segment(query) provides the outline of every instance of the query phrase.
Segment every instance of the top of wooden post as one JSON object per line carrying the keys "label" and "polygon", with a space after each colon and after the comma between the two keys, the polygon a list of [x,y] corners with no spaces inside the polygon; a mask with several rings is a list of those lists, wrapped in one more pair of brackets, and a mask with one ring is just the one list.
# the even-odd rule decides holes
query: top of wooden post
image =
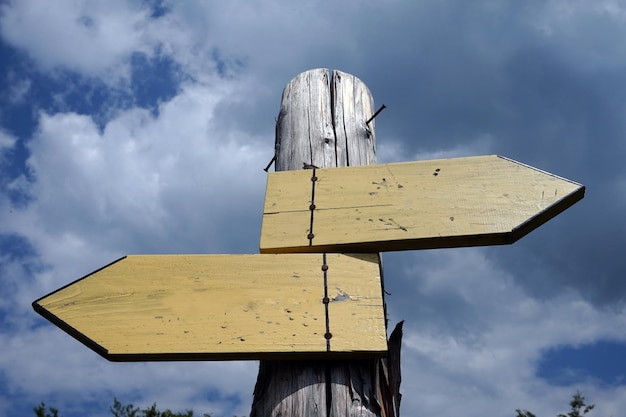
{"label": "top of wooden post", "polygon": [[362,165],[368,165],[376,162],[374,120],[366,123],[374,113],[374,105],[372,96],[366,85],[356,77],[341,71],[321,68],[309,70],[298,75],[288,83],[283,92],[276,128],[276,171],[303,169],[304,165],[325,168]]}
{"label": "top of wooden post", "polygon": [[[306,168],[328,168],[374,164],[376,160],[374,122],[366,123],[374,114],[373,98],[365,84],[355,76],[337,70],[313,69],[300,74],[288,83],[283,92],[281,105],[276,127],[276,171],[299,170]],[[387,387],[396,383],[384,382],[388,374],[398,371],[389,380],[399,381],[399,362],[388,369],[384,359],[357,360],[352,359],[344,361],[309,361],[303,362],[261,361],[250,417],[305,416],[316,416],[320,415],[378,417],[382,415],[393,417],[394,413],[392,396],[399,400],[399,396]],[[381,275],[381,296],[383,291]]]}

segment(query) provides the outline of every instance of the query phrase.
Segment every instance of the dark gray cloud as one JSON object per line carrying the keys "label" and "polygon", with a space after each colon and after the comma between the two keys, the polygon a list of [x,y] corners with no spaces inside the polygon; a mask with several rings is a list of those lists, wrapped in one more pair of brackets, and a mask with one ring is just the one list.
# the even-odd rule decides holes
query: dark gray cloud
{"label": "dark gray cloud", "polygon": [[481,137],[488,138],[489,152],[501,154],[582,183],[588,187],[587,198],[533,237],[527,237],[514,252],[499,248],[492,250],[493,258],[515,274],[521,284],[536,296],[547,297],[565,287],[573,287],[597,304],[621,303],[626,295],[622,277],[626,271],[626,263],[619,254],[626,235],[620,213],[624,211],[623,187],[626,128],[623,121],[626,78],[623,62],[614,61],[615,39],[624,35],[623,21],[583,4],[580,10],[562,11],[563,15],[545,16],[552,10],[546,2],[495,5],[490,2],[447,2],[440,4],[426,2],[394,15],[385,26],[386,13],[381,13],[372,27],[380,28],[363,47],[373,57],[359,76],[366,81],[378,102],[387,104],[388,109],[377,122],[379,146],[391,140],[406,155],[462,146]]}

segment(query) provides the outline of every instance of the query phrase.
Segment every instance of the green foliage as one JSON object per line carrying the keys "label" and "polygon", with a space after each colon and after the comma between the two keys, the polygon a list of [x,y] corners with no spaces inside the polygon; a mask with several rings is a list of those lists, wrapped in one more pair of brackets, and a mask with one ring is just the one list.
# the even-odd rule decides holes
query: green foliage
{"label": "green foliage", "polygon": [[60,417],[58,414],[58,410],[54,408],[50,407],[49,408],[50,413],[46,412],[46,407],[44,402],[42,402],[32,410],[35,412],[36,417]]}
{"label": "green foliage", "polygon": [[[157,410],[155,402],[151,407],[142,410],[132,404],[124,405],[115,398],[114,399],[114,404],[109,408],[114,417],[193,417],[194,414],[192,410],[188,410],[183,413],[174,413],[170,410],[161,411]],[[211,417],[207,414],[204,414],[203,417]]]}
{"label": "green foliage", "polygon": [[[114,417],[195,417],[192,409],[182,413],[175,413],[168,409],[164,411],[159,411],[157,408],[156,403],[150,407],[143,409],[136,407],[132,404],[125,405],[123,404],[115,398],[113,404],[109,409]],[[45,403],[42,403],[33,409],[35,413],[36,417],[62,417],[58,414],[58,410],[50,406],[48,412],[46,409]],[[211,417],[210,415],[205,413],[201,417]]]}
{"label": "green foliage", "polygon": [[[583,396],[578,390],[574,395],[572,401],[570,402],[571,410],[568,414],[560,414],[556,417],[581,417],[585,415],[595,407],[595,404],[587,405]],[[582,409],[582,414],[580,413]]]}
{"label": "green foliage", "polygon": [[[588,405],[585,403],[585,399],[581,392],[577,391],[570,403],[571,411],[566,414],[558,414],[557,417],[583,417],[592,410],[595,406],[594,404]],[[536,417],[534,414],[526,410],[522,411],[516,408],[517,417]]]}

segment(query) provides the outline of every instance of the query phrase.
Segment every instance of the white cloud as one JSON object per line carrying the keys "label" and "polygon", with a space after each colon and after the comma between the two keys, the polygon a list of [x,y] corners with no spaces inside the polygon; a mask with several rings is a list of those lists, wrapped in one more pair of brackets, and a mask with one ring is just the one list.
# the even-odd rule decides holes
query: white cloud
{"label": "white cloud", "polygon": [[0,152],[10,149],[14,147],[16,143],[16,138],[12,135],[5,131],[1,129],[0,130]]}
{"label": "white cloud", "polygon": [[[7,132],[0,127],[0,170],[7,164],[8,160],[8,156],[11,150],[15,149],[15,147],[17,140],[13,135]],[[12,188],[13,186],[11,183],[7,184],[8,188]]]}
{"label": "white cloud", "polygon": [[[180,94],[161,106],[158,118],[144,110],[135,108],[122,112],[100,131],[90,117],[73,113],[41,114],[38,132],[28,145],[31,153],[28,163],[36,180],[28,190],[36,199],[24,212],[16,213],[12,225],[4,225],[3,229],[27,236],[39,251],[45,263],[51,265],[82,265],[83,273],[90,272],[85,260],[103,262],[107,256],[108,262],[123,254],[149,250],[164,252],[192,252],[225,251],[242,225],[249,224],[247,219],[235,220],[229,237],[221,235],[233,216],[240,214],[247,215],[261,209],[265,177],[261,169],[270,155],[273,138],[266,138],[267,149],[256,148],[250,145],[258,140],[236,131],[224,132],[212,114],[216,106],[231,93],[227,85],[204,87],[196,84],[184,87]],[[249,231],[242,231],[247,236],[255,236],[257,231],[255,218]],[[258,238],[254,237],[247,247],[255,248]],[[62,274],[56,283],[67,281],[68,275]]]}
{"label": "white cloud", "polygon": [[494,143],[494,139],[493,135],[486,133],[474,138],[470,138],[465,141],[460,141],[448,149],[439,149],[435,151],[420,151],[411,155],[407,155],[405,150],[402,145],[402,141],[386,138],[386,141],[377,147],[377,159],[378,163],[388,163],[408,161],[422,161],[436,159],[442,159],[471,156],[483,155],[492,153]]}
{"label": "white cloud", "polygon": [[[626,315],[596,309],[575,292],[568,292],[555,299],[541,301],[528,297],[508,273],[495,267],[480,248],[456,250],[429,251],[429,255],[415,254],[401,276],[387,277],[392,295],[388,301],[394,315],[409,314],[409,310],[394,311],[393,306],[404,306],[415,311],[406,325],[403,352],[403,392],[413,394],[404,396],[405,410],[418,410],[425,415],[442,416],[458,415],[469,409],[476,414],[512,415],[515,408],[526,408],[539,415],[553,415],[564,410],[576,387],[552,387],[535,376],[537,362],[545,350],[562,345],[581,345],[597,340],[625,340],[621,331],[626,323]],[[579,387],[595,402],[600,403],[594,396],[594,381],[580,381]],[[620,391],[616,389],[605,399],[608,404],[621,400]],[[402,279],[402,294],[395,290],[391,279]],[[463,302],[469,305],[468,314],[463,312]],[[555,395],[561,395],[562,401],[555,401]]]}
{"label": "white cloud", "polygon": [[[35,199],[25,208],[12,210],[10,222],[2,222],[1,231],[26,237],[33,246],[44,269],[20,270],[20,260],[3,259],[4,272],[13,276],[12,298],[3,303],[3,311],[12,311],[11,323],[22,331],[17,334],[2,333],[0,342],[10,350],[0,362],[14,389],[35,397],[51,390],[66,397],[87,391],[123,393],[142,387],[141,400],[149,405],[157,399],[160,408],[204,410],[221,414],[231,414],[230,400],[208,400],[197,390],[199,386],[244,400],[235,410],[240,415],[248,411],[257,363],[161,364],[126,364],[123,372],[127,375],[120,379],[121,365],[108,363],[65,334],[50,326],[27,331],[36,318],[29,305],[32,301],[128,253],[204,253],[227,252],[247,247],[250,252],[257,251],[265,176],[262,169],[271,153],[273,137],[253,137],[231,128],[225,129],[213,115],[216,107],[226,100],[238,100],[239,91],[226,82],[217,85],[185,84],[178,95],[159,107],[158,117],[138,107],[122,111],[100,130],[90,116],[72,113],[40,114],[37,132],[28,144],[31,155],[27,162],[33,173],[34,183],[23,180],[22,184]],[[180,390],[163,388],[169,384],[187,388]],[[58,351],[63,351],[63,359],[52,360]],[[267,142],[267,148],[254,147],[257,142]]]}
{"label": "white cloud", "polygon": [[52,2],[37,0],[21,0],[4,4],[1,9],[0,25],[3,38],[10,43],[27,51],[35,61],[48,70],[58,67],[69,69],[90,76],[116,79],[126,77],[128,69],[126,62],[131,52],[142,52],[150,54],[155,45],[145,34],[149,19],[147,10],[138,9],[129,2],[121,0],[80,1],[64,0]]}
{"label": "white cloud", "polygon": [[[9,43],[25,50],[44,70],[66,69],[111,83],[127,80],[129,75],[129,60],[132,53],[139,52],[152,55],[156,50],[172,58],[183,67],[185,72],[197,80],[205,80],[207,73],[213,74],[219,65],[215,62],[218,55],[227,69],[237,61],[244,65],[252,63],[265,77],[273,72],[288,53],[290,64],[322,58],[329,53],[328,46],[336,43],[332,33],[338,29],[326,15],[327,5],[317,4],[295,6],[278,1],[260,3],[250,2],[235,2],[219,3],[177,2],[170,5],[170,12],[156,19],[150,16],[150,11],[134,2],[119,0],[78,1],[62,0],[52,3],[40,0],[24,0],[3,5],[0,17],[2,36]],[[334,8],[347,19],[352,9],[359,11],[355,4],[346,8]],[[333,56],[353,41],[344,36],[341,47],[334,46]],[[315,48],[317,52],[311,57],[311,48]]]}
{"label": "white cloud", "polygon": [[17,104],[24,103],[27,95],[30,91],[32,85],[32,81],[30,79],[22,77],[23,76],[14,73],[10,73],[7,78],[7,82],[10,86],[7,94],[8,96],[8,101],[13,104]]}
{"label": "white cloud", "polygon": [[[34,405],[46,397],[51,389],[65,399],[63,404],[55,405],[62,411],[71,404],[74,397],[87,398],[105,390],[111,395],[101,399],[108,406],[112,401],[114,395],[121,399],[133,395],[127,401],[146,408],[156,401],[160,409],[170,408],[175,411],[191,409],[197,412],[215,412],[219,415],[227,415],[235,411],[242,416],[250,406],[245,403],[253,389],[257,366],[257,362],[118,363],[107,362],[56,328],[48,326],[26,333],[16,334],[10,337],[0,334],[0,342],[7,348],[0,361],[0,367],[6,370],[12,384],[12,392],[27,391]],[[220,398],[211,400],[209,395],[202,395],[203,390],[218,390],[224,396],[240,396],[245,402],[234,410],[223,408],[228,402]],[[95,411],[109,416],[104,409]],[[23,363],[19,368],[11,365],[15,363]],[[141,395],[136,394],[137,387],[141,387]],[[22,361],[24,357],[30,358],[27,362]]]}

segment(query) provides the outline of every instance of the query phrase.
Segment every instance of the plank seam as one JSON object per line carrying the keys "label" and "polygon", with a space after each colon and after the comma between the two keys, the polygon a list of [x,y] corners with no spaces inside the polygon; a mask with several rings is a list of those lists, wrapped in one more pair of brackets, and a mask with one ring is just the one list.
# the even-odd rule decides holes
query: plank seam
{"label": "plank seam", "polygon": [[311,203],[309,207],[310,213],[310,223],[309,232],[307,237],[309,241],[309,246],[312,246],[313,242],[314,234],[313,228],[314,216],[314,211],[316,207],[315,204],[315,184],[317,180],[316,171],[316,167],[313,167],[312,175],[311,180],[312,185],[311,188]]}
{"label": "plank seam", "polygon": [[330,300],[328,296],[328,268],[326,253],[322,253],[322,259],[323,263],[321,268],[323,272],[323,277],[324,293],[323,302],[325,310],[325,332],[324,337],[326,340],[326,351],[330,353],[330,339],[333,337],[330,331],[329,314],[329,304]]}

